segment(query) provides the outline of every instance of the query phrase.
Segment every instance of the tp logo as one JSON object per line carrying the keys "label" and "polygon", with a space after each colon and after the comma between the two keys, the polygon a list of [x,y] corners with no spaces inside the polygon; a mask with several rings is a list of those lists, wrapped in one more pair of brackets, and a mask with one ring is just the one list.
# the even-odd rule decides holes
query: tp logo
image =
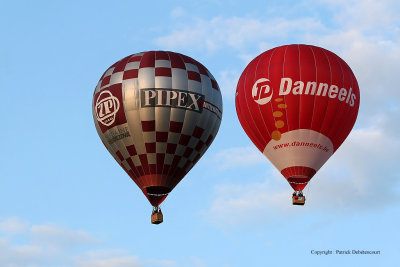
{"label": "tp logo", "polygon": [[252,91],[252,96],[255,102],[260,105],[263,105],[267,103],[271,100],[273,93],[273,92],[270,87],[270,83],[269,79],[263,78],[261,78],[257,80],[253,86]]}
{"label": "tp logo", "polygon": [[97,99],[95,109],[96,107],[96,114],[97,120],[101,123],[106,126],[109,126],[113,124],[115,120],[116,114],[118,112],[120,105],[118,98],[112,95],[110,91],[106,90],[100,93]]}

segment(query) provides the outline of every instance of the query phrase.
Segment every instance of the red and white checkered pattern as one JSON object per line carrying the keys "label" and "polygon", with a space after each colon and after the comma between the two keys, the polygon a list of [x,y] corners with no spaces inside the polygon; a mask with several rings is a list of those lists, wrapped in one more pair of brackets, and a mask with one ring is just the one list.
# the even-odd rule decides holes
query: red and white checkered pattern
{"label": "red and white checkered pattern", "polygon": [[180,54],[171,52],[159,51],[151,51],[134,54],[124,58],[114,64],[105,71],[98,83],[95,89],[95,93],[104,88],[114,84],[122,83],[126,80],[134,79],[138,79],[139,75],[139,70],[150,76],[148,81],[151,85],[151,78],[158,77],[170,77],[182,75],[187,76],[183,79],[174,81],[173,88],[177,88],[181,89],[180,84],[184,87],[189,87],[182,84],[192,81],[202,82],[206,83],[210,82],[213,89],[219,91],[219,87],[215,79],[209,71],[202,64],[187,56]]}
{"label": "red and white checkered pattern", "polygon": [[[212,75],[203,65],[191,58],[178,53],[159,51],[151,51],[135,54],[127,57],[114,64],[104,73],[95,89],[94,98],[101,92],[117,84],[121,84],[122,96],[121,102],[126,120],[120,119],[121,124],[113,124],[109,127],[100,126],[94,114],[96,127],[103,142],[111,154],[137,184],[146,194],[146,188],[153,186],[160,186],[172,190],[201,157],[205,152],[213,140],[219,128],[221,120],[217,113],[222,114],[222,97],[217,83]],[[141,108],[140,95],[140,90],[149,88],[173,89],[186,91],[204,95],[204,101],[214,106],[219,111],[216,113],[204,108],[201,113],[186,109],[161,106]],[[95,98],[92,103],[97,103]]]}

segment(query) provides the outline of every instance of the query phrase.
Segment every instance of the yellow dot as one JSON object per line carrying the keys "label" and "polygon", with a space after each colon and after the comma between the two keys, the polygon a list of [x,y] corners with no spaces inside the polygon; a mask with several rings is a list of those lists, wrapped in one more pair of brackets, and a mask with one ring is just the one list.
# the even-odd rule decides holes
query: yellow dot
{"label": "yellow dot", "polygon": [[280,104],[279,103],[278,108],[285,108],[288,106],[285,104]]}
{"label": "yellow dot", "polygon": [[283,127],[285,125],[283,121],[281,120],[279,120],[275,122],[276,129],[277,127],[278,129]]}
{"label": "yellow dot", "polygon": [[276,130],[272,132],[271,137],[272,139],[276,140],[280,140],[281,138],[281,133],[278,131]]}
{"label": "yellow dot", "polygon": [[283,98],[278,98],[274,100],[277,102],[282,102],[283,100]]}
{"label": "yellow dot", "polygon": [[280,117],[284,114],[280,111],[275,111],[274,113],[273,111],[273,116],[276,117]]}

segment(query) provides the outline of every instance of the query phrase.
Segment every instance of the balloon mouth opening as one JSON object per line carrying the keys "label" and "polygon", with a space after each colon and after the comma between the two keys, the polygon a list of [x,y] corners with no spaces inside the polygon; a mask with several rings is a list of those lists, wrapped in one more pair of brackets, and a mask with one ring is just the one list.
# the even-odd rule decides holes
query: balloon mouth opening
{"label": "balloon mouth opening", "polygon": [[287,178],[287,181],[292,184],[307,184],[310,180],[312,178],[310,178],[305,175],[293,175],[295,176],[291,176]]}
{"label": "balloon mouth opening", "polygon": [[146,187],[146,191],[147,195],[152,196],[164,196],[168,195],[171,191],[171,189],[167,187],[161,186],[148,186],[150,187]]}

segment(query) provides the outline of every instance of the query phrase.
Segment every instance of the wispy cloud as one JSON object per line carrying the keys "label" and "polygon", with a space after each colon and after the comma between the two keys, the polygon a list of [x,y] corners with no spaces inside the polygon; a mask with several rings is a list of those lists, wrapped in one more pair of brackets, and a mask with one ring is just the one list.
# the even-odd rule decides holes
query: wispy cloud
{"label": "wispy cloud", "polygon": [[30,229],[30,237],[34,243],[44,245],[55,249],[70,248],[76,246],[97,243],[98,240],[85,231],[74,230],[74,231],[57,226],[53,225],[33,225]]}
{"label": "wispy cloud", "polygon": [[71,250],[90,244],[99,242],[88,233],[83,231],[70,230],[53,225],[32,225],[16,217],[11,217],[0,220],[0,266],[39,266],[54,263],[58,264],[53,266],[61,266],[62,262]]}
{"label": "wispy cloud", "polygon": [[142,259],[126,250],[118,249],[98,249],[102,245],[99,240],[86,231],[80,230],[73,230],[51,224],[32,225],[16,217],[11,217],[0,220],[0,266],[21,267],[52,266],[94,267],[144,267],[148,266],[165,267],[178,266],[174,261],[159,259]]}
{"label": "wispy cloud", "polygon": [[208,210],[203,213],[207,221],[224,227],[234,225],[262,223],[269,220],[270,218],[268,214],[284,211],[290,208],[290,201],[288,198],[288,192],[277,183],[273,181],[266,180],[261,183],[238,184],[234,185],[230,184],[215,186],[214,190],[215,198],[212,202]]}
{"label": "wispy cloud", "polygon": [[97,250],[89,251],[77,258],[74,267],[138,267],[177,267],[178,265],[175,261],[158,259],[151,259],[145,260],[141,259],[137,256],[132,256],[128,251],[120,249],[108,249],[106,250]]}
{"label": "wispy cloud", "polygon": [[74,266],[79,267],[116,267],[114,266],[123,267],[140,267],[144,266],[144,265],[140,263],[138,257],[134,256],[126,256],[112,257],[108,257],[100,256],[99,258],[93,259],[88,259],[80,261]]}
{"label": "wispy cloud", "polygon": [[256,147],[252,146],[248,146],[244,147],[234,147],[225,149],[218,152],[213,156],[208,159],[216,163],[215,165],[221,170],[224,170],[230,168],[238,168],[243,167],[260,164],[264,164],[266,161],[266,159],[260,151],[258,151]]}
{"label": "wispy cloud", "polygon": [[[227,47],[244,50],[249,48],[254,49],[253,44],[258,44],[258,48],[264,48],[266,44],[289,41],[297,38],[299,42],[310,40],[319,40],[325,36],[334,35],[341,32],[358,32],[362,35],[378,37],[387,36],[392,39],[398,37],[400,29],[399,25],[400,21],[397,11],[400,7],[400,2],[392,0],[375,1],[371,0],[361,1],[354,0],[348,1],[342,0],[336,1],[330,0],[312,1],[298,2],[286,7],[285,13],[279,12],[272,12],[264,15],[265,19],[260,19],[248,15],[227,17],[223,16],[216,16],[207,20],[196,16],[181,7],[174,8],[171,12],[171,32],[155,38],[154,42],[172,49],[182,48],[201,49],[205,48],[209,51],[215,51]],[[348,46],[348,42],[339,38],[331,41],[337,43],[342,42],[344,46]],[[325,12],[315,12],[312,6],[324,8]],[[305,12],[294,12],[302,9]],[[297,15],[289,16],[293,13]]]}
{"label": "wispy cloud", "polygon": [[210,20],[206,20],[199,18],[193,18],[189,23],[183,24],[177,29],[168,34],[158,37],[153,41],[157,44],[172,49],[189,48],[202,50],[204,47],[209,52],[213,52],[227,47],[235,49],[242,49],[250,43],[256,43],[268,38],[286,38],[291,35],[297,36],[300,32],[310,31],[315,32],[319,32],[325,30],[321,22],[312,18],[301,18],[289,20],[275,17],[262,21],[257,19],[244,17],[224,17],[218,16]]}
{"label": "wispy cloud", "polygon": [[15,217],[8,217],[10,218],[6,218],[0,221],[0,233],[11,234],[17,234],[26,231],[29,226],[30,225],[26,222],[21,221],[19,218]]}
{"label": "wispy cloud", "polygon": [[340,12],[335,12],[333,15],[337,24],[349,28],[355,28],[362,31],[378,30],[381,33],[389,28],[396,28],[395,24],[399,26],[400,19],[397,12],[399,10],[400,6],[399,2],[395,0],[385,0],[379,1],[369,0],[361,1],[353,0],[349,1],[343,0],[324,0],[323,2],[331,7],[332,10],[340,10]]}

